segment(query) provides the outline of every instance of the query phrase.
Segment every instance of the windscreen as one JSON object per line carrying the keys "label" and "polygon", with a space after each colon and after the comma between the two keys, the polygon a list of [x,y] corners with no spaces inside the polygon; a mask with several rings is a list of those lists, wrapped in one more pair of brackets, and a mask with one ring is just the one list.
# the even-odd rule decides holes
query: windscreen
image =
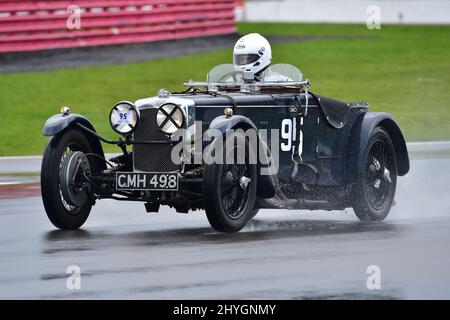
{"label": "windscreen", "polygon": [[[291,81],[299,82],[303,80],[303,75],[301,71],[297,68],[289,64],[273,64],[265,71],[264,76],[261,82],[293,82]],[[235,83],[239,85],[243,83],[243,75],[242,71],[236,70],[233,64],[223,64],[216,66],[209,71],[207,75],[207,83]]]}
{"label": "windscreen", "polygon": [[[275,64],[269,67],[270,71],[266,73],[268,78],[272,76],[275,74],[280,75],[281,80],[282,79],[290,79],[285,81],[292,81],[299,82],[303,80],[303,75],[301,71],[296,67],[292,65],[288,64],[283,64],[279,63],[281,64]],[[264,81],[268,81],[268,79],[264,79]]]}
{"label": "windscreen", "polygon": [[211,69],[207,75],[207,81],[210,83],[228,83],[232,82],[241,83],[243,82],[242,78],[242,74],[240,71],[236,71],[233,64],[221,64]]}

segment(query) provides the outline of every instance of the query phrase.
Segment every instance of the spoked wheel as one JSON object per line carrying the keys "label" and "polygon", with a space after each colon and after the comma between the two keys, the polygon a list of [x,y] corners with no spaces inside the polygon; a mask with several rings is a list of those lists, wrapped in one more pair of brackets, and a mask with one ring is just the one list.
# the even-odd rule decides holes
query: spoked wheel
{"label": "spoked wheel", "polygon": [[222,195],[221,200],[224,213],[231,219],[237,220],[245,213],[244,208],[247,204],[250,191],[248,184],[251,182],[250,174],[250,165],[242,164],[224,164],[222,167],[222,173],[219,187]]}
{"label": "spoked wheel", "polygon": [[375,129],[368,146],[365,158],[363,173],[353,191],[353,198],[352,196],[354,210],[359,219],[366,221],[381,221],[385,219],[390,211],[395,194],[397,175],[397,166],[394,148],[390,136],[383,129],[379,127]]}
{"label": "spoked wheel", "polygon": [[[249,164],[249,148],[243,150],[244,146],[237,145],[231,150],[227,150],[223,147],[225,158],[224,164],[215,164],[205,165],[203,173],[203,189],[205,208],[208,220],[213,228],[218,231],[225,232],[236,232],[243,228],[247,221],[251,219],[256,213],[254,207],[256,197],[257,177],[257,171],[256,164]],[[239,163],[233,157],[239,152],[245,153],[245,163]]]}
{"label": "spoked wheel", "polygon": [[64,229],[77,229],[84,224],[90,212],[93,203],[90,196],[91,189],[84,176],[91,176],[94,166],[85,155],[92,152],[91,145],[83,133],[76,129],[68,129],[62,135],[53,137],[49,143],[45,151],[42,162],[41,175],[41,191],[44,205],[47,215],[50,220],[57,228]]}

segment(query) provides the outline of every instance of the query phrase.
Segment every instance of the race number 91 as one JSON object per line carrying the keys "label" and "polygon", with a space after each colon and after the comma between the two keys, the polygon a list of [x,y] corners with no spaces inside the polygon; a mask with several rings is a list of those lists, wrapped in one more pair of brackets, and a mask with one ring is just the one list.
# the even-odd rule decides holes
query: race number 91
{"label": "race number 91", "polygon": [[[296,123],[295,119],[288,118],[282,120],[281,127],[281,151],[291,151],[293,147],[294,143],[297,139],[296,134]],[[302,156],[303,146],[303,134],[302,130],[299,130],[298,154]],[[303,125],[303,116],[300,120],[300,124]]]}

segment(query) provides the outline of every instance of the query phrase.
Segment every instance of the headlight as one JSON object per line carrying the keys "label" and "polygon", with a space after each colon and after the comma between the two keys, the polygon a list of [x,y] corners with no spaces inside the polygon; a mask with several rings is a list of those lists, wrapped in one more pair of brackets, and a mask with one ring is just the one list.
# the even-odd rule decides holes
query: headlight
{"label": "headlight", "polygon": [[112,109],[110,113],[110,124],[113,130],[118,133],[124,135],[132,133],[136,129],[139,119],[139,112],[131,102],[123,101],[116,104]]}
{"label": "headlight", "polygon": [[184,121],[184,115],[180,107],[174,104],[169,103],[160,107],[157,113],[156,117],[156,121],[158,126],[160,130],[167,134],[171,134],[183,127]]}

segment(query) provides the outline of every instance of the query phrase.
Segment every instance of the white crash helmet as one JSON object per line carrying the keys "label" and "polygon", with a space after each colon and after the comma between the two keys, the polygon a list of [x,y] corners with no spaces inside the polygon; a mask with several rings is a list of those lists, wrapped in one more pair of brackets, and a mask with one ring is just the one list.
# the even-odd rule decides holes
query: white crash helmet
{"label": "white crash helmet", "polygon": [[248,71],[253,73],[256,75],[267,68],[271,64],[272,56],[271,47],[266,38],[257,33],[252,33],[242,37],[236,42],[233,53],[233,61],[236,71]]}

